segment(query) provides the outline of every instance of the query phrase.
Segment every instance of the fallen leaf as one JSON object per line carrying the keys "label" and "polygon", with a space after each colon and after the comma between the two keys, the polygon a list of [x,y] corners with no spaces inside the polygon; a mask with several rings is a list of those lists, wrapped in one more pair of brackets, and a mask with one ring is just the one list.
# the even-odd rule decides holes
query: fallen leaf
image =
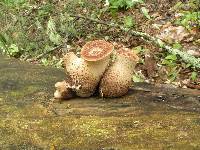
{"label": "fallen leaf", "polygon": [[180,26],[177,27],[173,26],[169,26],[169,27],[162,29],[162,31],[160,35],[157,35],[157,37],[165,41],[166,42],[172,43],[176,42],[180,42],[184,40],[185,38],[189,36],[189,33],[184,27]]}
{"label": "fallen leaf", "polygon": [[151,53],[147,53],[146,52],[144,61],[145,63],[145,68],[147,72],[148,77],[150,78],[155,77],[157,68],[156,65],[156,61]]}

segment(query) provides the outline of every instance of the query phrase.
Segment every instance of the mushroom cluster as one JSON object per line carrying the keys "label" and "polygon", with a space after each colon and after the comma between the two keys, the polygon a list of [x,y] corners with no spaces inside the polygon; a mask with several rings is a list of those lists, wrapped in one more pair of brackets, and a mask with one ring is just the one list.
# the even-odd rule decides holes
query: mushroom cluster
{"label": "mushroom cluster", "polygon": [[[124,48],[117,50],[114,54],[114,46],[110,43],[103,40],[97,40],[86,43],[81,50],[81,58],[78,57],[72,52],[67,53],[63,58],[65,67],[65,71],[67,75],[67,79],[61,82],[58,82],[55,84],[56,90],[53,97],[60,99],[70,99],[76,95],[80,97],[89,97],[94,94],[94,92],[98,90],[101,97],[119,97],[125,95],[128,91],[129,87],[131,86],[132,80],[133,71],[136,63],[139,59],[136,54],[129,50]],[[113,62],[110,55],[114,55],[116,58]]]}

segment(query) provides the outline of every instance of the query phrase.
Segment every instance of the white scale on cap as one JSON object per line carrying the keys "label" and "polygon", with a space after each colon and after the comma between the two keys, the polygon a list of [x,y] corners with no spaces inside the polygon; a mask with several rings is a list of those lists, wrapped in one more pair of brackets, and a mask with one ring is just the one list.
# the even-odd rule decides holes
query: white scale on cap
{"label": "white scale on cap", "polygon": [[94,47],[96,48],[91,48],[93,49],[89,51],[89,55],[94,56],[96,56],[100,54],[101,52],[102,54],[103,49],[102,49],[98,47]]}

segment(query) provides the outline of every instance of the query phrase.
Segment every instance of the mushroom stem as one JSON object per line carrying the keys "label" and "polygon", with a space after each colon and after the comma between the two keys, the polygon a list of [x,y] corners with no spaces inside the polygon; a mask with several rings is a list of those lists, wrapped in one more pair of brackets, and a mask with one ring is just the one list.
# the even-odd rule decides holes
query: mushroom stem
{"label": "mushroom stem", "polygon": [[109,56],[103,59],[93,62],[87,61],[81,58],[77,57],[74,53],[70,52],[71,53],[67,53],[64,57],[65,70],[67,74],[70,77],[71,81],[71,89],[76,92],[76,95],[82,97],[88,97],[92,95],[95,91],[96,87],[98,84],[109,63]]}
{"label": "mushroom stem", "polygon": [[65,80],[61,82],[57,82],[55,85],[56,91],[54,93],[54,97],[57,99],[69,99],[73,97],[74,95],[73,91],[69,88],[67,87],[68,85]]}
{"label": "mushroom stem", "polygon": [[103,77],[100,82],[99,92],[102,98],[103,97],[119,97],[125,95],[128,91],[128,90],[132,83],[132,78],[135,66],[137,61],[138,61],[138,57],[133,53],[129,50],[125,49],[122,49],[117,52],[115,61],[109,66],[108,70],[104,73]]}

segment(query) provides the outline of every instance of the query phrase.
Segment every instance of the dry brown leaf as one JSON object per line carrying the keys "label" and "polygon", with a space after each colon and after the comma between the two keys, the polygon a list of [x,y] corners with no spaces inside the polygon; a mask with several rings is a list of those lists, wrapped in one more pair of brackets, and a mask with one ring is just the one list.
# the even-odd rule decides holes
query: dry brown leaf
{"label": "dry brown leaf", "polygon": [[171,43],[176,42],[180,42],[185,39],[185,38],[189,36],[189,33],[184,27],[180,26],[177,27],[173,26],[169,26],[166,28],[162,29],[162,31],[159,36],[158,34],[157,37],[167,42]]}
{"label": "dry brown leaf", "polygon": [[148,77],[150,78],[155,77],[157,68],[156,65],[156,61],[151,53],[147,53],[146,55],[145,53],[145,61],[144,59],[145,63],[145,68],[147,72]]}

